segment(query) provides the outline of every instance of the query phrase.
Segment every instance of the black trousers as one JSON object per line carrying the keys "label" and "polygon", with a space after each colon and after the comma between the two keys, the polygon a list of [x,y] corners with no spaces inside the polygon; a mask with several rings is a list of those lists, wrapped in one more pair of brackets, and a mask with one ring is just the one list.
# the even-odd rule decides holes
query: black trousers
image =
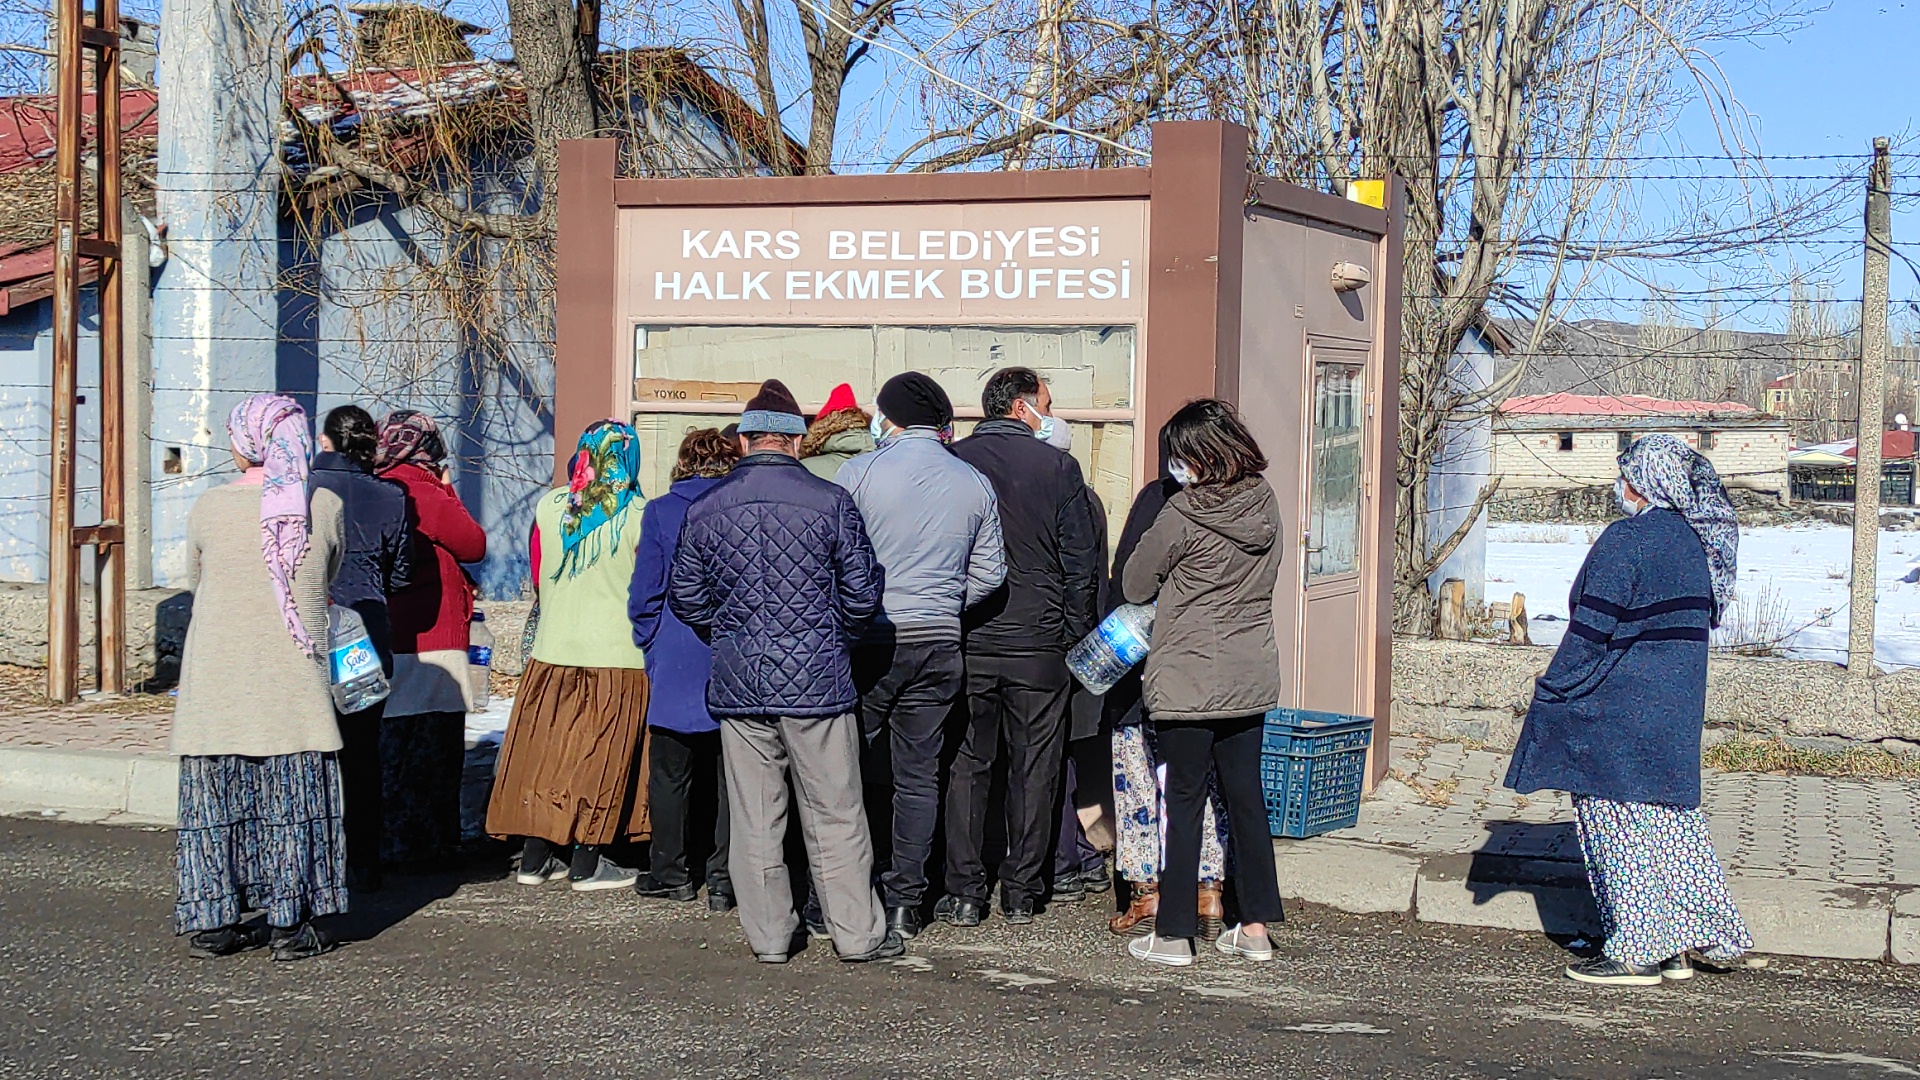
{"label": "black trousers", "polygon": [[[733,895],[728,868],[729,836],[728,806],[719,732],[683,733],[652,727],[647,801],[652,827],[650,879],[654,886],[677,887],[691,883],[690,854],[705,854],[705,883],[710,893]],[[694,839],[710,830],[711,842]]]}
{"label": "black trousers", "polygon": [[379,882],[385,824],[381,745],[381,723],[385,707],[384,700],[367,709],[350,714],[335,713],[343,744],[338,756],[341,781],[347,865],[351,876],[361,882],[372,884]]}
{"label": "black trousers", "polygon": [[860,713],[865,752],[862,769],[869,819],[885,906],[919,908],[928,886],[927,869],[940,811],[939,768],[944,745],[944,727],[964,684],[964,667],[958,640],[893,642],[859,647],[853,655],[855,678],[861,694]]}
{"label": "black trousers", "polygon": [[1209,771],[1215,771],[1228,818],[1232,846],[1234,885],[1242,921],[1254,923],[1279,922],[1283,914],[1260,775],[1263,716],[1196,722],[1155,721],[1159,758],[1166,768],[1166,844],[1156,931],[1167,938],[1193,938],[1197,931],[1197,893],[1201,840]]}
{"label": "black trousers", "polygon": [[1046,893],[1045,869],[1057,831],[1056,811],[1064,749],[1070,676],[1063,653],[1018,657],[966,655],[967,708],[946,802],[947,826],[946,884],[949,894],[984,904],[989,884],[983,852],[993,765],[1005,745],[1007,782],[1006,803],[1007,852],[999,872],[1003,905],[1031,907]]}

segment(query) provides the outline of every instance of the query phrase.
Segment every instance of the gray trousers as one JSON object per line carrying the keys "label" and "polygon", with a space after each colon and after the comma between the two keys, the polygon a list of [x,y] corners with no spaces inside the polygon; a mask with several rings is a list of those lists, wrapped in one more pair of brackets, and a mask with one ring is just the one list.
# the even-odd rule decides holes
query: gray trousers
{"label": "gray trousers", "polygon": [[884,913],[872,885],[873,854],[860,777],[860,735],[854,714],[826,718],[722,719],[721,734],[729,801],[731,840],[729,867],[743,928],[755,953],[788,953],[799,926],[784,848],[788,817],[789,771],[798,804],[801,829],[822,914],[839,955],[866,953],[880,945],[886,933]]}

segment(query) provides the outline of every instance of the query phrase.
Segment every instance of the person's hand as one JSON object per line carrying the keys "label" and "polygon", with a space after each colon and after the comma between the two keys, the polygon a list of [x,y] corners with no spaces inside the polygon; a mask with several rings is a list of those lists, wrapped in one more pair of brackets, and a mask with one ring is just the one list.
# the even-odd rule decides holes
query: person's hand
{"label": "person's hand", "polygon": [[450,487],[453,474],[450,466],[443,465],[440,470],[438,475],[441,483]]}

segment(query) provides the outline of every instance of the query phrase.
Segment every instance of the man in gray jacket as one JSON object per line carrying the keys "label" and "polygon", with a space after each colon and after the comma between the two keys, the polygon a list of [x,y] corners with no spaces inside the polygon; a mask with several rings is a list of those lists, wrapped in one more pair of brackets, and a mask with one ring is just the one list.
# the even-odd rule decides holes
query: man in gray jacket
{"label": "man in gray jacket", "polygon": [[836,483],[851,492],[885,575],[883,611],[854,650],[854,675],[861,694],[862,729],[869,748],[864,773],[876,846],[889,928],[908,940],[917,934],[927,881],[926,870],[939,809],[938,767],[943,747],[943,726],[964,684],[960,614],[998,589],[1005,579],[1005,556],[995,493],[983,475],[948,451],[940,436],[954,415],[948,395],[933,379],[915,371],[889,379],[876,398],[879,450],[850,460],[837,474]]}

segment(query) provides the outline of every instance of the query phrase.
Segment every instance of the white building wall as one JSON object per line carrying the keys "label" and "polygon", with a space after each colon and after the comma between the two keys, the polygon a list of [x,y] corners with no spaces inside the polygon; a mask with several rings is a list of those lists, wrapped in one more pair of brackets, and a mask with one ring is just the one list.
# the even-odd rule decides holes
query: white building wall
{"label": "white building wall", "polygon": [[[1573,424],[1558,430],[1517,430],[1497,425],[1492,436],[1493,469],[1503,477],[1503,490],[1549,489],[1554,490],[1610,485],[1618,475],[1619,429],[1579,428]],[[1784,426],[1777,428],[1711,430],[1714,444],[1703,452],[1729,486],[1772,492],[1785,490],[1789,436]],[[1689,445],[1699,447],[1698,431],[1672,432]],[[1573,449],[1560,450],[1560,432],[1573,431]]]}

